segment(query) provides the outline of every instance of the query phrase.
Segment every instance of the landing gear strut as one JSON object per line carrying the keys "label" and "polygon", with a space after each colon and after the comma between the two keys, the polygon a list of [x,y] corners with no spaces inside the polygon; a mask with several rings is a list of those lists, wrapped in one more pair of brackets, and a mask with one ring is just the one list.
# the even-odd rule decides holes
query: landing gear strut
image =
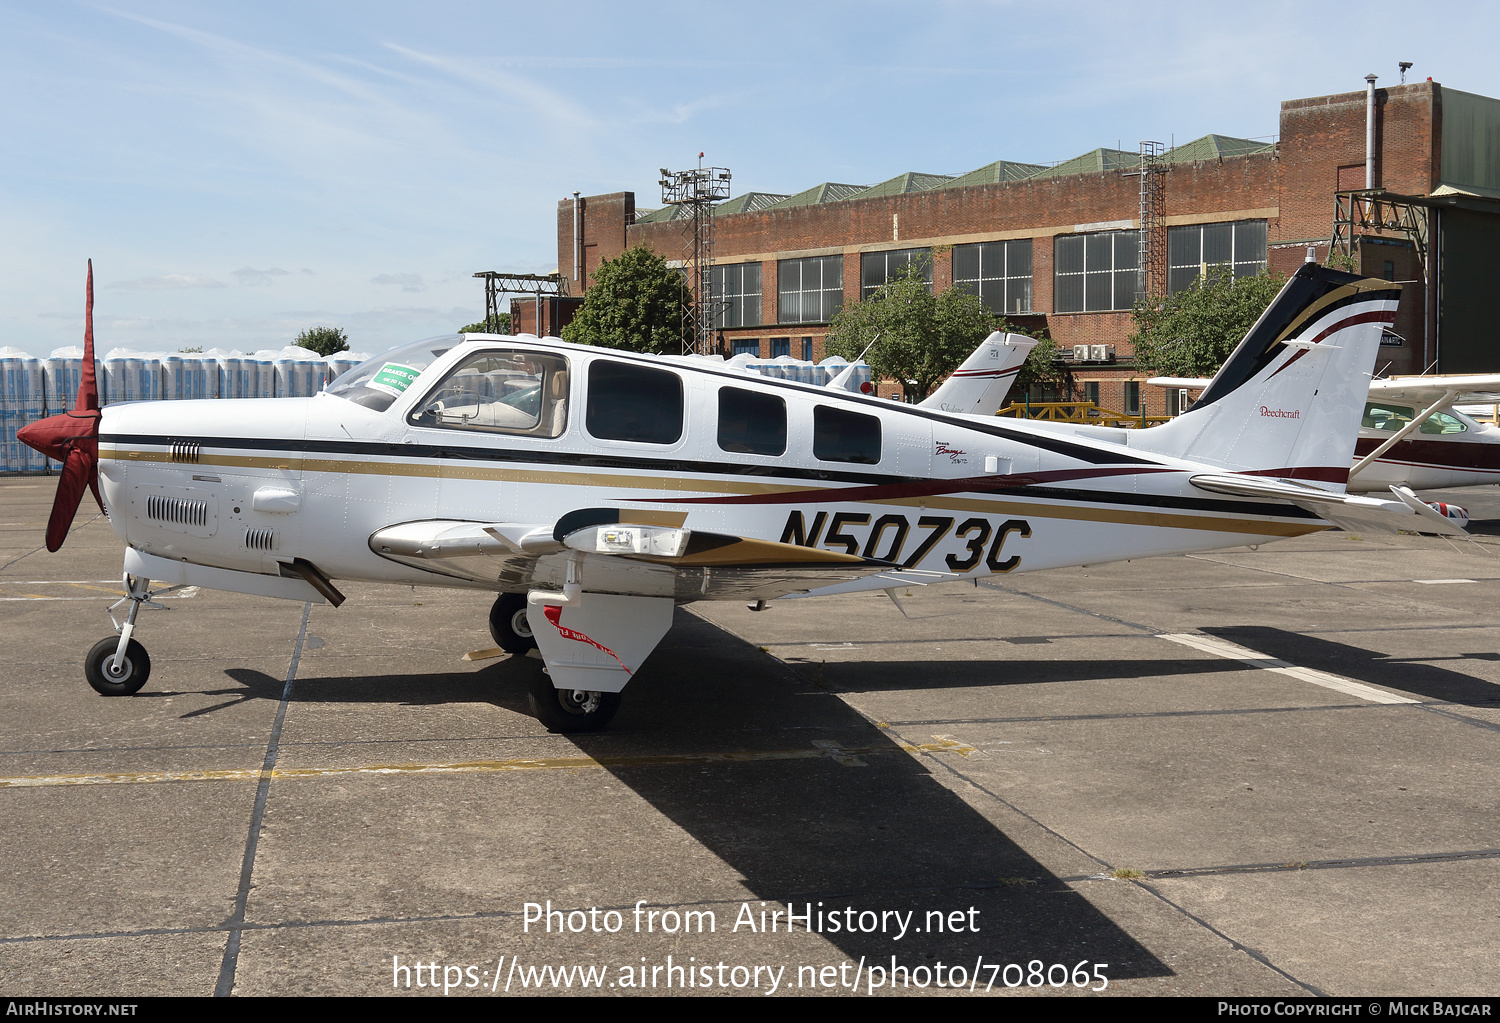
{"label": "landing gear strut", "polygon": [[[122,696],[134,694],[144,686],[150,675],[150,660],[143,646],[132,638],[138,613],[143,604],[162,610],[166,608],[152,600],[153,594],[149,588],[151,580],[132,576],[127,573],[123,579],[128,594],[109,608],[110,618],[120,635],[102,640],[91,648],[85,660],[85,677],[92,688],[104,696]],[[115,620],[114,611],[127,601],[130,605],[123,624]]]}

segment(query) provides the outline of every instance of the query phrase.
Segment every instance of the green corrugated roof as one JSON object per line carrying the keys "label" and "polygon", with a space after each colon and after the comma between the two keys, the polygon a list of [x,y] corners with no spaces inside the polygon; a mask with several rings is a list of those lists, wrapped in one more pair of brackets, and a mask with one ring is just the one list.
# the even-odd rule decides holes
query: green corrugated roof
{"label": "green corrugated roof", "polygon": [[1116,149],[1099,148],[1039,172],[1036,177],[1048,177],[1122,170],[1134,166],[1139,167],[1139,154]]}
{"label": "green corrugated roof", "polygon": [[845,200],[858,193],[866,190],[871,186],[824,182],[779,201],[768,208],[779,209]]}
{"label": "green corrugated roof", "polygon": [[1027,164],[1001,160],[969,172],[953,179],[940,187],[947,188],[962,187],[972,185],[993,184],[1024,179],[1048,171],[1045,165]]}
{"label": "green corrugated roof", "polygon": [[946,184],[952,180],[952,175],[927,174],[916,172],[907,172],[870,187],[849,198],[868,198],[904,194],[923,191]]}
{"label": "green corrugated roof", "polygon": [[789,196],[768,193],[754,192],[749,192],[720,204],[715,207],[715,214],[719,215],[755,211],[764,209],[790,197]]}
{"label": "green corrugated roof", "polygon": [[654,210],[636,210],[635,223],[640,224],[669,221],[673,219],[678,207],[672,206],[667,206]]}
{"label": "green corrugated roof", "polygon": [[1209,134],[1166,152],[1165,159],[1169,162],[1188,162],[1269,152],[1275,149],[1273,144],[1213,134]]}

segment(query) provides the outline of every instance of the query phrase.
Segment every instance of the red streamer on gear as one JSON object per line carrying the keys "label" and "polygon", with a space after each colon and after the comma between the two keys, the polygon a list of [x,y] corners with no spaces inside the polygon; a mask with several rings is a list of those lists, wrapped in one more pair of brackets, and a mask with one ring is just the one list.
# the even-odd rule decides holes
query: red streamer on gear
{"label": "red streamer on gear", "polygon": [[616,660],[628,675],[633,673],[613,651],[584,634],[561,625],[560,620],[562,605],[543,605],[544,617],[553,625],[564,638],[585,643],[594,647],[604,652]]}

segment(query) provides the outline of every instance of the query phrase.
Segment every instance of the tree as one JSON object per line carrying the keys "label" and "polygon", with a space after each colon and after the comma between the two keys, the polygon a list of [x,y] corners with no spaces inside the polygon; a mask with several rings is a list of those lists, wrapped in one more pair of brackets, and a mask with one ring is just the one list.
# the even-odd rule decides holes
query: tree
{"label": "tree", "polygon": [[480,321],[459,328],[458,333],[486,333],[507,335],[511,333],[511,317],[509,312],[497,313],[495,319]]}
{"label": "tree", "polygon": [[875,340],[865,357],[875,378],[900,380],[905,391],[920,400],[967,358],[984,338],[1004,324],[976,296],[951,288],[935,296],[929,289],[923,264],[909,263],[865,301],[843,307],[831,321],[826,344],[828,352],[853,361]]}
{"label": "tree", "polygon": [[1136,366],[1153,375],[1199,377],[1213,374],[1228,357],[1281,288],[1285,278],[1272,272],[1236,278],[1228,265],[1216,265],[1187,288],[1163,299],[1138,300],[1132,312],[1136,330],[1131,336]]}
{"label": "tree", "polygon": [[566,341],[648,353],[681,354],[684,340],[682,316],[685,298],[682,274],[644,246],[637,246],[602,264],[595,273],[581,309],[561,333]]}
{"label": "tree", "polygon": [[320,355],[326,356],[349,349],[347,336],[341,328],[331,327],[312,327],[300,332],[296,340],[296,345],[316,352]]}
{"label": "tree", "polygon": [[1017,374],[1008,396],[1012,403],[1024,401],[1028,393],[1049,390],[1061,391],[1071,386],[1066,369],[1058,363],[1058,346],[1052,338],[1043,336],[1029,353]]}

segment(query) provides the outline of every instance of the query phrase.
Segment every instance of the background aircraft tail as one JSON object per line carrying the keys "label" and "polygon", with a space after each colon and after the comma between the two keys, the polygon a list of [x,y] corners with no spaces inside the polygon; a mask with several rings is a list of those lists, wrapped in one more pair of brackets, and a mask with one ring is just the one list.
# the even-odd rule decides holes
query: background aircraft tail
{"label": "background aircraft tail", "polygon": [[924,408],[975,415],[994,415],[1004,401],[1025,359],[1039,340],[1023,335],[994,332],[987,337],[953,374],[918,406]]}
{"label": "background aircraft tail", "polygon": [[1340,492],[1345,488],[1382,331],[1395,317],[1401,286],[1386,281],[1364,278],[1308,263],[1298,269],[1230,356],[1191,410],[1163,425],[1129,435],[1129,446],[1199,461],[1241,473],[1302,481]]}

